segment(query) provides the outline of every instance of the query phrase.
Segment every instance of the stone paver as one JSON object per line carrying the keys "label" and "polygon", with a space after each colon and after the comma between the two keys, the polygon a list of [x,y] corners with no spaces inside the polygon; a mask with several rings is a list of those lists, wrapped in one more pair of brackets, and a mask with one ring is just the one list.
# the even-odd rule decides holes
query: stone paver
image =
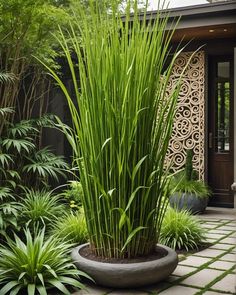
{"label": "stone paver", "polygon": [[170,288],[159,293],[157,294],[168,295],[192,295],[196,294],[199,290],[195,288],[188,287],[182,286],[174,286]]}
{"label": "stone paver", "polygon": [[208,269],[204,269],[202,270],[201,270],[195,274],[189,277],[182,281],[180,282],[183,284],[200,287],[204,287],[214,280],[217,277],[223,274],[223,271],[217,270]]}
{"label": "stone paver", "polygon": [[210,229],[215,229],[217,225],[216,224],[212,225],[214,224],[202,224],[203,228]]}
{"label": "stone paver", "polygon": [[216,239],[207,238],[204,240],[208,243],[213,244],[219,241]]}
{"label": "stone paver", "polygon": [[146,288],[142,288],[146,291],[152,294],[159,294],[159,292],[172,286],[171,284],[166,282],[167,281],[161,281],[163,282],[159,282],[159,283],[148,286]]}
{"label": "stone paver", "polygon": [[75,293],[72,294],[74,295],[103,295],[107,294],[113,290],[108,288],[104,288],[97,286],[96,286],[95,285],[90,287],[90,286],[85,289],[87,290],[81,290]]}
{"label": "stone paver", "polygon": [[213,245],[209,248],[212,249],[210,248],[218,249],[227,250],[233,247],[231,246],[233,245],[229,244],[218,243]]}
{"label": "stone paver", "polygon": [[215,229],[212,229],[208,231],[210,232],[208,233],[213,234],[217,234],[223,236],[227,233],[223,230],[218,229],[220,230]]}
{"label": "stone paver", "polygon": [[235,245],[236,241],[236,238],[232,237],[228,237],[224,239],[223,239],[219,242],[224,243]]}
{"label": "stone paver", "polygon": [[202,294],[207,295],[219,295],[223,294],[221,295],[225,294],[223,295],[231,294],[233,293],[227,293],[223,292],[225,293],[213,291],[207,291]]}
{"label": "stone paver", "polygon": [[[148,295],[148,293],[144,291],[130,290],[115,290],[117,291],[113,291],[105,294],[118,295]],[[92,293],[91,295],[93,295]]]}
{"label": "stone paver", "polygon": [[212,258],[222,254],[226,251],[222,250],[213,249],[207,248],[209,249],[206,249],[195,254],[198,256],[207,257],[212,257]]}
{"label": "stone paver", "polygon": [[208,267],[213,268],[221,269],[223,270],[227,270],[233,267],[233,265],[234,267],[236,263],[235,262],[223,261],[220,260],[216,261],[208,266]]}
{"label": "stone paver", "polygon": [[235,231],[235,228],[234,228],[230,226],[223,225],[219,227],[216,227],[218,228],[216,229],[223,230],[229,233],[229,232],[234,231]]}
{"label": "stone paver", "polygon": [[229,261],[236,262],[236,255],[231,253],[227,254],[221,257],[220,260]]}
{"label": "stone paver", "polygon": [[166,279],[165,278],[165,282],[169,283],[173,283],[175,281],[179,279],[179,276],[171,275]]}
{"label": "stone paver", "polygon": [[210,232],[208,232],[206,236],[207,236],[207,238],[215,239],[216,240],[222,239],[224,236],[225,235]]}
{"label": "stone paver", "polygon": [[211,289],[214,289],[229,292],[236,292],[235,283],[236,283],[235,279],[235,275],[232,274],[228,274],[228,275],[218,282],[211,287]]}
{"label": "stone paver", "polygon": [[179,265],[178,266],[174,272],[173,271],[173,275],[180,276],[181,276],[181,277],[186,275],[194,271],[196,271],[196,268],[187,266]]}
{"label": "stone paver", "polygon": [[193,256],[189,256],[187,259],[180,262],[179,265],[196,266],[198,267],[201,266],[206,263],[210,261],[211,261],[212,258],[208,258]]}

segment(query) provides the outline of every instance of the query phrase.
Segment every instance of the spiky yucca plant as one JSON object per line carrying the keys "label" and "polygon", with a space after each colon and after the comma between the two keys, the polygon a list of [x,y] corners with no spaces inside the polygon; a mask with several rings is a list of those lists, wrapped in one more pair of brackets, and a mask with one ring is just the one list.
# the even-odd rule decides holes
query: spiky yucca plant
{"label": "spiky yucca plant", "polygon": [[48,68],[66,96],[71,114],[73,125],[73,131],[62,126],[74,150],[75,159],[80,169],[80,176],[84,194],[83,203],[88,229],[91,250],[97,255],[105,257],[114,257],[119,258],[145,255],[153,251],[159,235],[163,217],[165,213],[166,191],[168,180],[168,169],[164,167],[165,156],[172,131],[173,119],[180,86],[180,80],[178,80],[171,92],[168,87],[173,65],[179,52],[173,53],[170,63],[166,64],[170,51],[169,46],[174,30],[167,32],[166,28],[168,17],[160,12],[147,23],[146,20],[147,12],[145,11],[140,22],[138,9],[136,2],[132,16],[129,3],[124,17],[117,10],[116,1],[112,1],[112,8],[106,15],[100,5],[96,5],[96,1],[91,1],[91,17],[88,18],[85,11],[81,9],[77,26],[71,29],[70,41],[61,33],[60,43],[66,56],[74,86],[74,90],[72,95],[55,72]]}

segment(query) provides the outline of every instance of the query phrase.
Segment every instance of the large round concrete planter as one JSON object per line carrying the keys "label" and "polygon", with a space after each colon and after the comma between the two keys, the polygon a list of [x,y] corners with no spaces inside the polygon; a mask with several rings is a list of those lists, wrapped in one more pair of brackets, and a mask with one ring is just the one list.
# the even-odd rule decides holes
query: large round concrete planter
{"label": "large round concrete planter", "polygon": [[148,285],[159,282],[169,276],[175,269],[178,263],[178,258],[176,252],[168,247],[161,245],[157,244],[157,249],[158,247],[163,248],[167,255],[159,259],[149,261],[134,263],[111,263],[94,261],[86,258],[80,255],[80,250],[89,244],[83,244],[73,249],[72,253],[72,257],[73,261],[79,270],[83,271],[92,277],[97,284],[102,286],[120,288],[128,288]]}
{"label": "large round concrete planter", "polygon": [[191,193],[193,194],[187,193],[182,193],[184,194],[176,193],[171,196],[170,197],[170,203],[171,207],[175,208],[179,210],[187,209],[189,211],[194,214],[201,213],[203,213],[205,210],[207,206],[208,202],[208,197],[201,198],[196,195],[197,194]]}

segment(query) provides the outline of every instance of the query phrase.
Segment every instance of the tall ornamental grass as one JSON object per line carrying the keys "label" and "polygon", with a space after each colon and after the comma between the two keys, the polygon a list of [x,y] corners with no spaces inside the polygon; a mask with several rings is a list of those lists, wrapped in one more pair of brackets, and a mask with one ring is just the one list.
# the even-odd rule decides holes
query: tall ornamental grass
{"label": "tall ornamental grass", "polygon": [[74,156],[80,169],[80,178],[84,192],[83,203],[89,235],[91,249],[95,254],[104,257],[127,258],[146,255],[153,251],[158,239],[162,221],[166,207],[168,176],[168,169],[164,166],[166,152],[171,134],[176,103],[180,86],[180,81],[176,81],[175,87],[170,92],[168,86],[173,64],[179,52],[173,53],[169,62],[170,52],[170,42],[174,30],[166,32],[168,16],[160,13],[147,24],[145,11],[140,22],[137,5],[131,15],[129,4],[125,16],[118,13],[114,1],[112,9],[105,15],[94,3],[90,5],[89,16],[81,8],[77,26],[71,29],[69,41],[62,33],[60,42],[66,56],[73,83],[72,95],[56,73],[49,69],[51,73],[60,86],[67,99],[73,124],[72,130],[64,126],[63,128],[74,150]]}

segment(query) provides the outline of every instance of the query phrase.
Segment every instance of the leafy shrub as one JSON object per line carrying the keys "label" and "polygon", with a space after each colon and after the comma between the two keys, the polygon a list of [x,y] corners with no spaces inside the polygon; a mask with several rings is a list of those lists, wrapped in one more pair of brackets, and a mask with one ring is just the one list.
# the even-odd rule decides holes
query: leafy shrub
{"label": "leafy shrub", "polygon": [[7,230],[16,230],[18,226],[17,221],[19,213],[19,204],[16,202],[14,197],[10,189],[6,187],[0,187],[0,235],[2,236],[6,236],[6,233],[10,231]]}
{"label": "leafy shrub", "polygon": [[59,241],[53,237],[45,240],[44,235],[44,230],[39,232],[33,240],[33,238],[29,230],[25,230],[25,234],[26,242],[24,243],[20,238],[15,235],[15,241],[8,239],[8,245],[0,248],[0,286],[3,286],[0,290],[0,295],[11,294],[19,294],[17,293],[32,295],[36,294],[47,295],[49,289],[56,288],[63,294],[71,294],[66,285],[80,288],[84,287],[82,283],[78,281],[79,275],[84,276],[87,275],[77,270],[71,261],[69,253],[71,248],[70,244]]}
{"label": "leafy shrub", "polygon": [[191,215],[187,210],[178,211],[172,208],[168,208],[165,216],[163,222],[160,235],[159,242],[172,248],[173,249],[185,249],[187,250],[196,248],[204,242],[205,236],[205,230],[201,226],[200,221],[196,217]]}
{"label": "leafy shrub", "polygon": [[[0,108],[0,121],[1,125],[0,132],[0,217],[0,235],[4,236],[10,232],[18,229],[17,219],[18,217],[19,199],[27,191],[31,188],[37,189],[49,187],[49,181],[58,181],[60,176],[65,176],[63,171],[69,167],[62,157],[54,155],[48,148],[40,149],[36,147],[39,140],[41,127],[54,127],[53,115],[43,115],[40,119],[24,120],[13,124],[10,120],[14,113],[13,109],[8,107]],[[50,206],[50,204],[43,204],[44,200],[38,200],[34,199],[35,208],[30,207],[30,199],[25,200],[29,203],[24,202],[24,206],[28,206],[23,222],[28,222],[31,218],[30,214],[35,215],[33,219],[37,219],[35,213],[39,214],[40,204],[44,206]],[[53,209],[44,208],[44,212],[50,211],[48,214],[42,213],[44,221]],[[37,200],[39,204],[36,206]],[[31,203],[33,202],[31,197]],[[54,200],[53,197],[52,206]],[[0,79],[1,81],[1,72]]]}
{"label": "leafy shrub", "polygon": [[26,194],[21,204],[21,212],[20,219],[21,223],[26,224],[31,227],[36,228],[39,226],[43,226],[48,225],[58,217],[63,212],[65,208],[60,202],[59,197],[55,196],[51,192],[43,191],[37,191],[30,190]]}
{"label": "leafy shrub", "polygon": [[69,205],[72,210],[77,210],[81,208],[82,204],[83,193],[83,189],[81,183],[78,181],[71,181],[70,180],[68,189],[64,190],[60,195],[64,198],[65,198],[68,203],[69,201]]}
{"label": "leafy shrub", "polygon": [[88,234],[85,219],[83,214],[78,211],[76,212],[67,214],[60,218],[56,223],[52,231],[53,235],[60,239],[65,240],[72,243],[81,244],[88,241]]}
{"label": "leafy shrub", "polygon": [[16,192],[15,196],[22,192],[22,188],[41,188],[49,185],[49,180],[59,181],[59,176],[65,176],[63,171],[68,168],[68,166],[62,157],[54,155],[48,148],[38,149],[37,145],[40,135],[40,129],[43,127],[54,127],[53,116],[46,115],[38,119],[24,120],[14,124],[9,121],[8,117],[12,115],[13,110],[10,108],[0,108],[0,120],[5,123],[1,131],[0,146],[0,187],[7,187]]}

